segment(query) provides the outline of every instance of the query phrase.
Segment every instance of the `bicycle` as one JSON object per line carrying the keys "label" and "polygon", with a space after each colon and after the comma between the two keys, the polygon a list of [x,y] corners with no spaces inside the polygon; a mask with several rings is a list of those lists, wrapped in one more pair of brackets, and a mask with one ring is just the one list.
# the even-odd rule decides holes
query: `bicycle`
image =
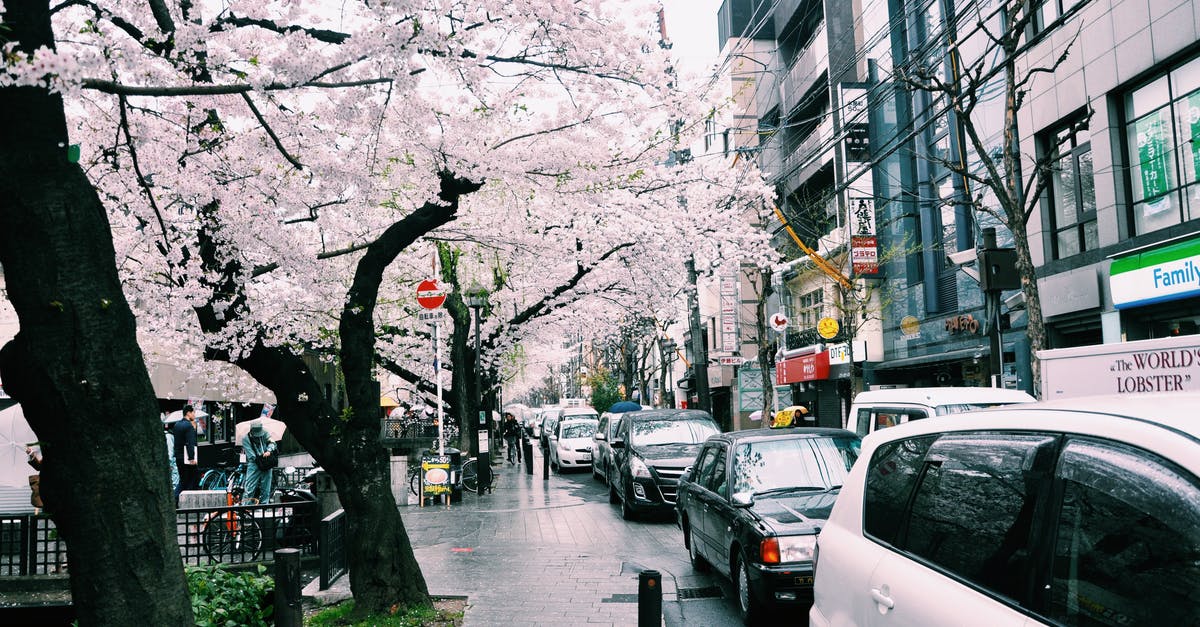
{"label": "bicycle", "polygon": [[215,467],[205,472],[199,483],[200,490],[218,490],[225,489],[231,474],[231,469],[219,467]]}
{"label": "bicycle", "polygon": [[[250,511],[242,509],[229,509],[210,513],[201,523],[199,533],[203,549],[210,559],[219,562],[228,557],[233,561],[252,561],[257,558],[261,551],[263,543],[262,527]],[[229,477],[227,487],[227,506],[231,508],[242,503],[244,473],[239,465]]]}
{"label": "bicycle", "polygon": [[[465,491],[477,493],[479,488],[479,481],[478,462],[476,457],[471,457],[462,465],[462,484]],[[494,493],[494,489],[497,482],[498,474],[494,469],[488,469],[489,482],[482,487],[487,493]]]}

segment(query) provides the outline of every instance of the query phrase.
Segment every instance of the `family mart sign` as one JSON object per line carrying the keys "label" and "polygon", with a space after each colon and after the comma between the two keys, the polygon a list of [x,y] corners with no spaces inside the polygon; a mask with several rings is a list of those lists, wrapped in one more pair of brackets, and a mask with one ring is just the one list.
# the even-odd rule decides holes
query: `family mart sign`
{"label": "family mart sign", "polygon": [[1114,260],[1110,269],[1110,285],[1114,306],[1119,309],[1179,299],[1200,294],[1200,237]]}

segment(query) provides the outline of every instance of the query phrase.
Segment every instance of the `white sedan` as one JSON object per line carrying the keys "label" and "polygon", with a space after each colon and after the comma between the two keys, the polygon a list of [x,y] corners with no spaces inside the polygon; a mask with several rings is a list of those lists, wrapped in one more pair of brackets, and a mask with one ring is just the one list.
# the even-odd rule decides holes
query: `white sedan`
{"label": "white sedan", "polygon": [[595,433],[598,426],[598,420],[590,419],[564,419],[556,425],[554,433],[550,437],[550,464],[559,472],[571,468],[590,468],[592,461],[591,449],[592,437]]}

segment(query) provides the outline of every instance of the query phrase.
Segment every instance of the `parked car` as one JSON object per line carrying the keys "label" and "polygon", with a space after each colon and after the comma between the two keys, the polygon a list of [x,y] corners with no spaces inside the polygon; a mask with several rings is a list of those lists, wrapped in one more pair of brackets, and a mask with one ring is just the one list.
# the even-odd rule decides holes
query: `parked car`
{"label": "parked car", "polygon": [[753,622],[770,606],[807,606],[812,603],[813,555],[817,537],[860,450],[860,438],[850,431],[824,428],[749,429],[713,436],[706,441],[691,468],[681,477],[678,488],[677,519],[694,569],[705,570],[710,566],[733,582],[744,621]]}
{"label": "parked car", "polygon": [[610,442],[614,436],[622,413],[616,413],[606,412],[601,414],[591,447],[592,457],[592,470],[593,478],[599,481],[606,481],[612,462],[612,450]]}
{"label": "parked car", "polygon": [[584,418],[564,417],[557,425],[555,431],[551,436],[550,459],[550,465],[558,472],[562,472],[567,469],[588,467],[592,466],[591,442],[598,425],[598,420]]}
{"label": "parked car", "polygon": [[1087,397],[1018,405],[908,423],[864,437],[862,457],[851,472],[818,540],[811,625],[886,625],[890,627],[956,625],[1200,625],[1200,461],[1200,393]]}
{"label": "parked car", "polygon": [[541,447],[543,451],[549,451],[550,444],[549,437],[562,415],[562,408],[545,408],[541,415],[542,416],[538,435]]}
{"label": "parked car", "polygon": [[874,431],[915,420],[934,416],[959,413],[991,407],[1019,403],[1033,403],[1036,399],[1024,391],[996,388],[974,387],[935,387],[931,388],[907,388],[863,391],[855,396],[846,428],[863,437]]}
{"label": "parked car", "polygon": [[610,442],[614,457],[608,473],[609,497],[611,503],[620,504],[623,518],[631,519],[641,512],[672,512],[675,505],[678,480],[687,466],[692,464],[702,444],[708,437],[721,432],[709,413],[700,410],[662,409],[621,414],[615,436]]}
{"label": "parked car", "polygon": [[576,406],[574,407],[567,407],[562,409],[562,419],[585,419],[598,420],[599,417],[595,409],[588,406]]}

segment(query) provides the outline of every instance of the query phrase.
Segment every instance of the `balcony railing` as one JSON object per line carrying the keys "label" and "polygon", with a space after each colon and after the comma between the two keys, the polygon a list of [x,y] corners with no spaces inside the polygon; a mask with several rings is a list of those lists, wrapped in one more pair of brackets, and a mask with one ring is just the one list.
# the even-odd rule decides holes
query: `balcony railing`
{"label": "balcony railing", "polygon": [[826,114],[824,119],[811,134],[802,141],[792,151],[784,153],[782,173],[789,189],[793,189],[810,177],[825,163],[832,159],[835,145],[833,141],[834,135],[832,119]]}

